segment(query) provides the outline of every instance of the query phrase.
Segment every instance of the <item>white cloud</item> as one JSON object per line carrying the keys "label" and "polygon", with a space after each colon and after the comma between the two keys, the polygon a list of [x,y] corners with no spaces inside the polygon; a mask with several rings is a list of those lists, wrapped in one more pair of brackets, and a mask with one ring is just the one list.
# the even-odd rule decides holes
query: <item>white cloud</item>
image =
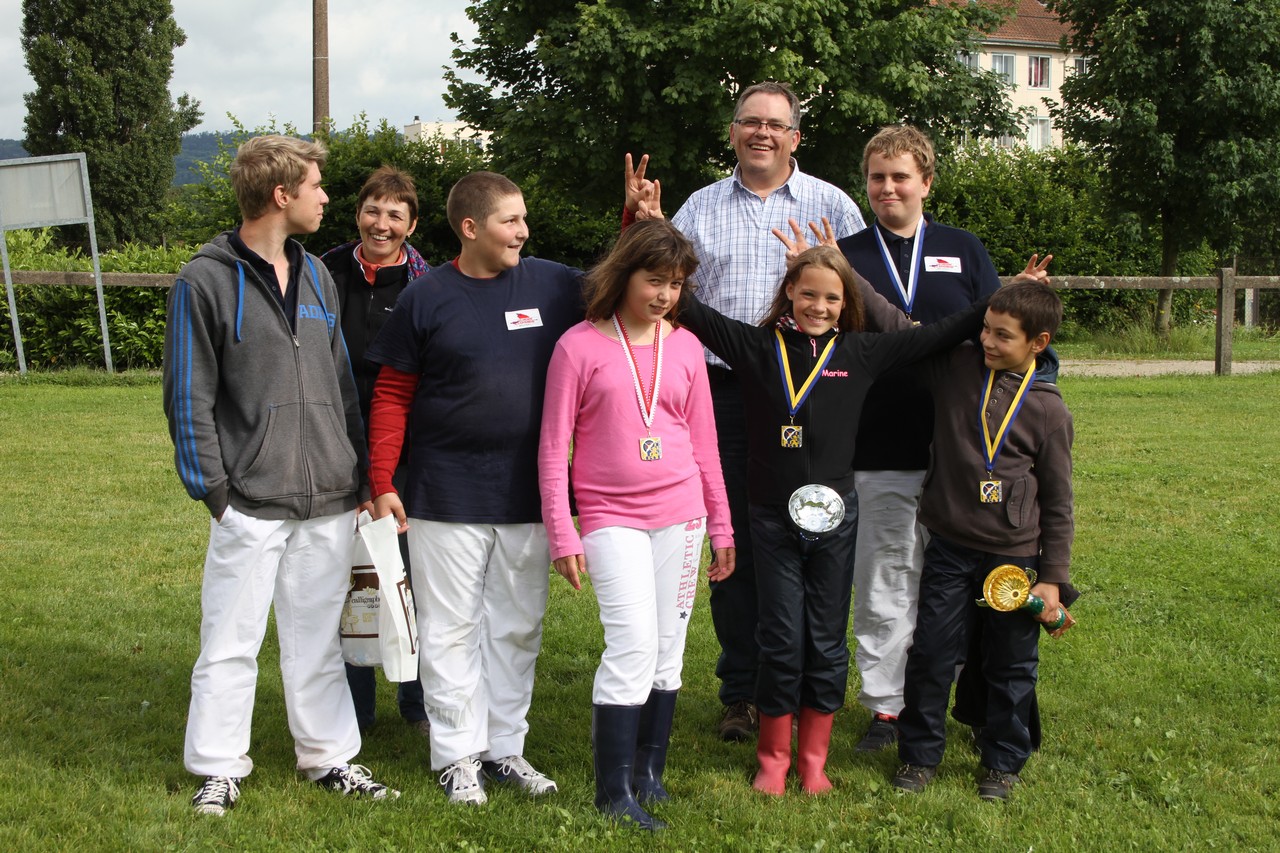
{"label": "white cloud", "polygon": [[[187,35],[187,43],[175,51],[171,92],[176,96],[184,92],[200,102],[205,119],[197,130],[226,130],[231,126],[225,114],[230,113],[248,127],[290,123],[303,132],[312,126],[312,3],[307,0],[220,0],[174,0],[175,18]],[[365,112],[373,125],[383,118],[398,127],[410,122],[415,114],[431,120],[454,117],[441,98],[445,90],[442,66],[451,65],[449,32],[458,32],[469,43],[476,31],[463,12],[468,0],[380,0],[375,4],[329,0],[330,111],[339,127],[347,127],[355,115]],[[21,96],[35,87],[26,71],[20,43],[21,0],[0,0],[0,20],[8,23],[0,40],[0,138],[21,138],[25,108]]]}

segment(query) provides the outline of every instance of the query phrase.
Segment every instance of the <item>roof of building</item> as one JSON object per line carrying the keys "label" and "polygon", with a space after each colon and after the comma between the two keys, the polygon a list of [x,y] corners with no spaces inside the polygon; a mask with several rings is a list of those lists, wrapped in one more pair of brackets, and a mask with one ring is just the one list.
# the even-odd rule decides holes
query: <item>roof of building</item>
{"label": "roof of building", "polygon": [[1064,37],[1069,35],[1070,29],[1056,14],[1046,8],[1042,0],[1014,0],[1014,13],[997,29],[984,40],[988,42],[1010,42],[1058,47]]}

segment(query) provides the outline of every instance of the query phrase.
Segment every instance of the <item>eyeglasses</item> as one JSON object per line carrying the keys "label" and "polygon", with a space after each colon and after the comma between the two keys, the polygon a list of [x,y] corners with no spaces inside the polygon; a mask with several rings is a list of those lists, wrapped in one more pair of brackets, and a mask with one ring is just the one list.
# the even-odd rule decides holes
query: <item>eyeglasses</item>
{"label": "eyeglasses", "polygon": [[771,120],[764,120],[753,118],[737,119],[732,121],[746,132],[753,133],[757,132],[762,128],[766,129],[771,135],[782,135],[795,129],[794,126]]}

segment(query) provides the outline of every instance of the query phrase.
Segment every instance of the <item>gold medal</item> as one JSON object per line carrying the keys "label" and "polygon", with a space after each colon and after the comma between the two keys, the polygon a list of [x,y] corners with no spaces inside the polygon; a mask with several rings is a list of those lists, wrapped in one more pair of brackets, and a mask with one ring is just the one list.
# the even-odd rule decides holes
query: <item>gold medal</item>
{"label": "gold medal", "polygon": [[642,461],[659,461],[662,457],[662,446],[660,437],[655,437],[649,436],[644,438],[639,439],[640,457]]}
{"label": "gold medal", "polygon": [[980,483],[980,502],[986,504],[994,504],[1002,502],[1003,498],[1002,491],[1002,481],[998,480],[982,480]]}
{"label": "gold medal", "polygon": [[789,449],[797,449],[802,447],[803,437],[803,427],[791,424],[786,424],[781,426],[781,447]]}

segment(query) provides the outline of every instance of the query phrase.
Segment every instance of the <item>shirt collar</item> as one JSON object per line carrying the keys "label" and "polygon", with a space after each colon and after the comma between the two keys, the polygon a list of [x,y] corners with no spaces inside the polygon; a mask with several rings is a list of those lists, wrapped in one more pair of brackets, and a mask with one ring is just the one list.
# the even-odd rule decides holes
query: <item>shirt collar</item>
{"label": "shirt collar", "polygon": [[[794,197],[798,195],[791,185],[801,173],[795,157],[789,158],[790,174],[786,181],[781,185],[770,193],[780,191],[784,189]],[[734,187],[743,191],[756,195],[756,193],[745,186],[742,182],[740,174],[740,165],[735,165],[734,169],[731,176],[733,180]]]}

